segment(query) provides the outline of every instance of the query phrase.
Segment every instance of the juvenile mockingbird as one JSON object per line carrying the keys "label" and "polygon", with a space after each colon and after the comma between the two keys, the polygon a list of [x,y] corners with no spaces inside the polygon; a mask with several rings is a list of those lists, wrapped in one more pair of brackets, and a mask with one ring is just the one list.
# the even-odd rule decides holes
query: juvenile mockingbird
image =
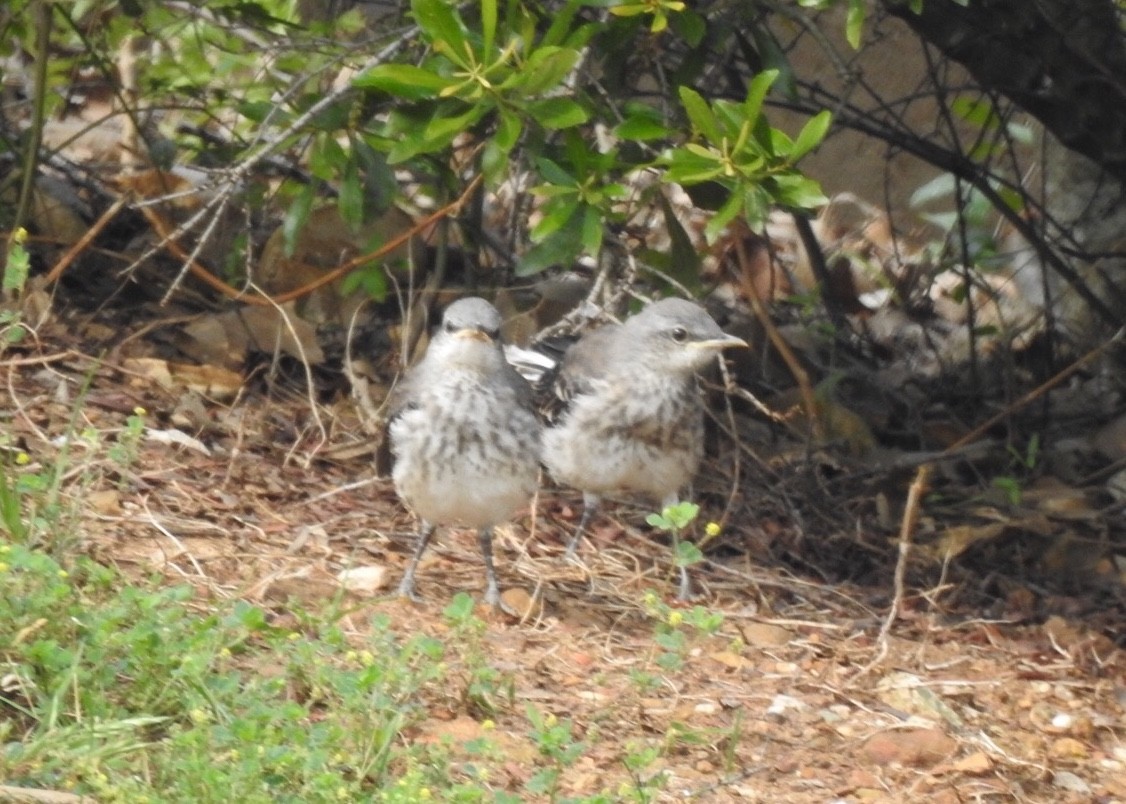
{"label": "juvenile mockingbird", "polygon": [[485,566],[487,585],[484,600],[494,607],[501,602],[492,555],[492,526],[503,521],[530,499],[537,485],[540,456],[540,425],[534,411],[530,386],[505,360],[499,338],[502,319],[496,308],[484,300],[476,297],[458,300],[446,309],[440,330],[433,338],[423,359],[399,382],[389,403],[385,441],[390,447],[390,455],[384,454],[382,470],[393,461],[391,473],[398,495],[421,519],[417,545],[399,587],[399,594],[416,600],[413,576],[437,525],[456,524],[477,529]]}
{"label": "juvenile mockingbird", "polygon": [[[615,491],[636,493],[660,502],[663,507],[677,503],[679,491],[694,477],[704,452],[704,411],[695,373],[713,363],[723,348],[748,345],[737,337],[726,334],[700,305],[681,299],[670,298],[653,303],[623,324],[602,327],[587,334],[566,352],[553,388],[563,410],[544,434],[544,462],[555,481],[582,490],[584,505],[578,528],[568,546],[566,556],[572,557],[602,496]],[[680,597],[688,597],[689,583],[686,569],[681,567]]]}

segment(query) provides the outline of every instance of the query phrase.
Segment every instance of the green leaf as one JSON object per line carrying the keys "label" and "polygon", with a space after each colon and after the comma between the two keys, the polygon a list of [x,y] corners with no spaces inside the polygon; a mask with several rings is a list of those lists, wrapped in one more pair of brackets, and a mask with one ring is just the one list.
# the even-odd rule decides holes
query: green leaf
{"label": "green leaf", "polygon": [[575,177],[566,172],[563,168],[553,161],[545,157],[535,157],[534,160],[539,173],[548,183],[572,188],[577,187],[578,183]]}
{"label": "green leaf", "polygon": [[703,17],[692,11],[687,9],[670,17],[670,27],[692,48],[698,47],[706,34],[707,26]]}
{"label": "green leaf", "polygon": [[732,192],[722,206],[708,222],[705,228],[705,237],[709,243],[714,243],[727,225],[743,210],[743,193]]}
{"label": "green leaf", "polygon": [[522,120],[518,115],[507,109],[501,109],[499,116],[495,133],[492,140],[501,151],[507,153],[515,146],[522,130]]}
{"label": "green leaf", "polygon": [[581,242],[585,253],[592,256],[597,256],[600,250],[604,232],[602,215],[598,209],[588,205],[583,209],[582,218]]}
{"label": "green leaf", "polygon": [[723,175],[723,165],[717,157],[705,149],[693,150],[687,146],[671,150],[667,158],[668,166],[664,176],[664,180],[688,185],[711,180]]}
{"label": "green leaf", "polygon": [[564,197],[553,199],[544,205],[543,216],[529,233],[529,237],[533,243],[539,243],[565,226],[575,217],[579,210],[580,202],[576,195],[569,195]]}
{"label": "green leaf", "polygon": [[664,124],[660,112],[650,107],[639,107],[632,109],[627,109],[625,120],[614,129],[615,134],[622,139],[637,141],[643,141],[668,138],[670,131]]}
{"label": "green leaf", "polygon": [[584,216],[575,213],[553,234],[549,236],[541,243],[529,249],[519,258],[515,271],[517,276],[523,277],[538,273],[553,266],[571,266],[581,251],[581,239]]}
{"label": "green leaf", "polygon": [[817,181],[795,173],[784,175],[778,175],[773,178],[775,189],[772,194],[776,202],[789,207],[801,209],[808,209],[824,205],[828,200]]}
{"label": "green leaf", "polygon": [[467,66],[464,60],[468,41],[467,31],[462,21],[448,0],[411,0],[412,13],[422,30],[435,46],[454,62],[463,67]]}
{"label": "green leaf", "polygon": [[675,564],[679,567],[690,567],[704,560],[702,552],[694,543],[685,541],[679,541],[676,547]]}
{"label": "green leaf", "polygon": [[662,212],[666,229],[670,235],[669,272],[672,277],[691,289],[698,289],[700,282],[699,272],[700,266],[700,257],[691,238],[685,230],[664,193],[657,193],[657,200]]}
{"label": "green leaf", "polygon": [[944,199],[953,195],[956,183],[953,174],[944,173],[927,182],[915,190],[910,198],[909,203],[912,208],[919,208],[935,200]]}
{"label": "green leaf", "polygon": [[671,521],[676,529],[683,530],[686,528],[695,520],[699,513],[699,505],[695,503],[684,501],[667,507],[662,511],[663,515]]}
{"label": "green leaf", "polygon": [[761,71],[751,82],[746,99],[743,103],[743,113],[746,121],[753,122],[758,119],[765,98],[771,87],[779,75],[779,71],[775,69]]}
{"label": "green leaf", "polygon": [[434,117],[425,128],[423,135],[424,141],[433,142],[437,146],[427,150],[436,150],[446,144],[456,136],[469,128],[481,118],[487,109],[482,106],[473,106],[463,113],[452,117]]}
{"label": "green leaf", "polygon": [[549,46],[539,48],[532,52],[523,68],[513,75],[519,77],[518,86],[526,96],[538,95],[556,87],[564,80],[574,67],[580,56],[579,52],[569,48]]}
{"label": "green leaf", "polygon": [[783,47],[772,30],[767,26],[752,26],[751,32],[761,64],[762,70],[778,70],[779,76],[773,87],[788,97],[793,98],[797,97],[797,85],[794,70]]}
{"label": "green leaf", "polygon": [[561,97],[553,97],[531,102],[527,105],[527,111],[534,120],[546,129],[555,130],[574,127],[586,122],[589,116],[583,107],[572,99]]}
{"label": "green leaf", "polygon": [[859,50],[861,39],[863,26],[866,15],[866,0],[849,0],[849,6],[846,21],[846,38],[851,47],[855,50]]}
{"label": "green leaf", "polygon": [[694,129],[700,133],[709,141],[713,143],[720,143],[723,138],[718,122],[712,110],[704,99],[696,92],[690,88],[681,86],[679,90],[679,96],[691,123]]}
{"label": "green leaf", "polygon": [[269,115],[274,113],[277,109],[277,104],[269,101],[245,101],[236,106],[237,112],[249,120],[256,123],[261,123],[265,121]]}
{"label": "green leaf", "polygon": [[951,111],[960,118],[976,125],[983,129],[992,130],[1000,125],[1001,119],[988,99],[982,97],[974,98],[959,96],[952,101],[950,105]]}
{"label": "green leaf", "polygon": [[827,132],[832,121],[832,114],[828,110],[824,110],[812,118],[805,124],[795,140],[789,154],[789,159],[793,162],[797,161],[820,144]]}
{"label": "green leaf", "polygon": [[516,276],[525,277],[540,273],[555,266],[568,266],[573,263],[578,254],[577,241],[558,234],[548,238],[543,242],[529,249],[520,256],[514,271]]}
{"label": "green leaf", "polygon": [[342,220],[354,231],[358,231],[363,222],[364,218],[364,195],[362,183],[355,163],[350,161],[345,168],[339,190],[338,205]]}
{"label": "green leaf", "polygon": [[422,68],[406,64],[386,64],[379,65],[353,79],[353,86],[361,89],[382,91],[392,95],[410,100],[417,100],[434,97],[443,89],[455,83],[448,78]]}
{"label": "green leaf", "polygon": [[481,10],[481,23],[483,39],[482,52],[488,56],[492,51],[497,25],[497,4],[496,0],[481,0],[480,6]]}
{"label": "green leaf", "polygon": [[306,184],[301,189],[290,205],[282,225],[284,251],[285,257],[292,257],[295,249],[296,238],[308,219],[315,196],[315,191],[312,184]]}
{"label": "green leaf", "polygon": [[481,170],[487,184],[494,185],[503,180],[508,166],[508,152],[500,148],[495,137],[487,140],[481,157]]}

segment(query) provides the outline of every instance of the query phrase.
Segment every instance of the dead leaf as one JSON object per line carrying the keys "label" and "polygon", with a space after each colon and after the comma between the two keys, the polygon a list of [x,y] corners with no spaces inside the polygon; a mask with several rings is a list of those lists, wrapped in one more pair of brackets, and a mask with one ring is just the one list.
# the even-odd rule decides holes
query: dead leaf
{"label": "dead leaf", "polygon": [[243,384],[242,376],[235,372],[212,365],[198,366],[171,362],[155,358],[127,358],[121,362],[122,369],[132,374],[148,379],[165,388],[172,388],[178,385],[215,399],[226,399],[235,396]]}
{"label": "dead leaf", "polygon": [[501,605],[506,612],[523,620],[539,616],[542,612],[542,601],[538,600],[521,587],[514,587],[504,590],[501,595]]}
{"label": "dead leaf", "polygon": [[754,664],[751,661],[740,655],[730,651],[720,651],[709,654],[709,658],[733,670],[741,670]]}
{"label": "dead leaf", "polygon": [[211,455],[210,449],[197,439],[186,434],[179,430],[173,429],[156,430],[145,429],[145,440],[164,445],[172,445],[187,448],[207,456]]}
{"label": "dead leaf", "polygon": [[879,765],[898,764],[908,766],[924,767],[934,765],[952,754],[957,748],[956,741],[937,728],[928,729],[899,730],[877,733],[867,740],[861,749],[863,755],[870,761]]}
{"label": "dead leaf", "polygon": [[793,633],[787,629],[783,627],[767,623],[752,622],[741,626],[739,630],[745,643],[755,647],[770,647],[788,644],[793,638]]}
{"label": "dead leaf", "polygon": [[121,513],[122,509],[120,503],[120,493],[115,489],[106,489],[104,490],[97,490],[90,492],[86,495],[86,502],[93,511],[103,515],[117,515]]}

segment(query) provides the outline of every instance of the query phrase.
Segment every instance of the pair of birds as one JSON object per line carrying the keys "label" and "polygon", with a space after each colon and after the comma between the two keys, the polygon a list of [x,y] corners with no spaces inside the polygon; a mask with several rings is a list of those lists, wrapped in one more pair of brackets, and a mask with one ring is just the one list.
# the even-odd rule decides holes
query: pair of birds
{"label": "pair of birds", "polygon": [[[415,573],[437,525],[456,524],[477,529],[486,575],[485,603],[499,605],[500,593],[493,561],[492,528],[529,501],[536,488],[541,461],[557,482],[582,490],[584,506],[579,525],[568,546],[567,555],[573,555],[602,496],[617,491],[637,494],[670,506],[695,474],[703,454],[705,418],[695,374],[711,363],[722,350],[747,343],[724,332],[700,305],[681,299],[658,300],[620,325],[606,325],[585,335],[565,353],[552,387],[557,413],[545,429],[538,420],[532,387],[507,361],[500,338],[501,315],[489,302],[472,296],[449,305],[423,359],[408,372],[389,400],[386,438],[392,462],[391,473],[397,493],[421,520],[417,543],[398,590],[401,595],[415,599]],[[687,573],[681,569],[681,595],[687,594]]]}

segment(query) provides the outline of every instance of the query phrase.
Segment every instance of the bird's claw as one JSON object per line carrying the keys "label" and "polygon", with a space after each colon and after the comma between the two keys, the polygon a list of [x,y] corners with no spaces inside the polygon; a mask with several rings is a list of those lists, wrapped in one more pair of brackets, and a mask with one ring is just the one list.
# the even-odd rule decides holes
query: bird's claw
{"label": "bird's claw", "polygon": [[414,583],[404,578],[400,584],[397,591],[398,596],[409,600],[414,603],[421,603],[422,600],[415,590]]}

